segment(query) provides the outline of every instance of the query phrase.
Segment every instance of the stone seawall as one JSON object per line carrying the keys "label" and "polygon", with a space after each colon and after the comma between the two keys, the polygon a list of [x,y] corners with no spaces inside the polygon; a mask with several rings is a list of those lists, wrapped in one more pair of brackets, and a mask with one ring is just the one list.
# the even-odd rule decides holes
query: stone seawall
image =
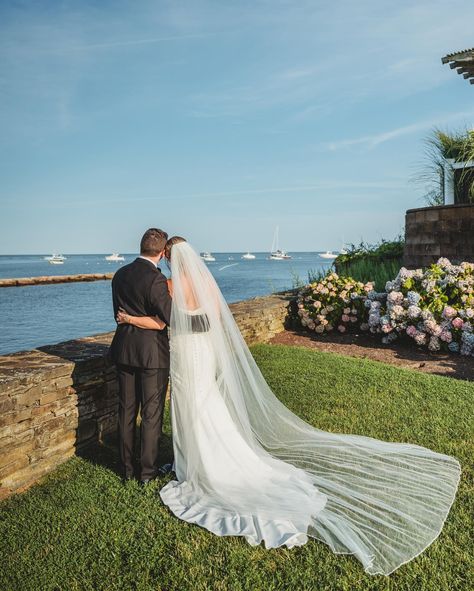
{"label": "stone seawall", "polygon": [[[113,333],[106,333],[0,357],[0,497],[24,489],[73,455],[78,449],[101,441],[104,435],[116,430],[117,406],[117,384],[115,370],[106,357]],[[239,328],[248,343],[265,342],[284,329],[289,301],[292,297],[292,292],[253,299],[233,304],[231,308]]]}

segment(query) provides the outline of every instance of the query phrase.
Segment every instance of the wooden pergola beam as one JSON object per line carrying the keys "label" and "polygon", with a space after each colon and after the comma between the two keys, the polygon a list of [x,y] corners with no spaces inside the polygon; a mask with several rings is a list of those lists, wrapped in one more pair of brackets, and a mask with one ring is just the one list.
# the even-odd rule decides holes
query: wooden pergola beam
{"label": "wooden pergola beam", "polygon": [[474,59],[474,48],[469,49],[458,52],[452,53],[447,55],[442,58],[442,63],[444,64],[448,63],[452,61],[458,61],[466,59]]}
{"label": "wooden pergola beam", "polygon": [[471,84],[474,84],[474,47],[460,52],[457,52],[444,56],[441,60],[443,64],[449,63],[450,69],[456,69],[458,74],[462,74],[464,79],[468,79]]}

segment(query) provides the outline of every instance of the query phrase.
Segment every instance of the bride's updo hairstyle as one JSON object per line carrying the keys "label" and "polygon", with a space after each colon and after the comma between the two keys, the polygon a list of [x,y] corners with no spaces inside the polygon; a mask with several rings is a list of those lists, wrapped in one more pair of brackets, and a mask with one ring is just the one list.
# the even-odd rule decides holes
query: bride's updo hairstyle
{"label": "bride's updo hairstyle", "polygon": [[173,236],[167,240],[165,247],[165,257],[169,260],[170,260],[172,247],[176,244],[184,242],[187,242],[185,238],[178,236]]}

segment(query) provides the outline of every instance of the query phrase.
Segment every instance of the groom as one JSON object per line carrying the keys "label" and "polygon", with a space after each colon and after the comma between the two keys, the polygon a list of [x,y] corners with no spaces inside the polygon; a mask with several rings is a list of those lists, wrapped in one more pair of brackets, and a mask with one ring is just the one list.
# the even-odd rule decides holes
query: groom
{"label": "groom", "polygon": [[[162,427],[165,398],[168,384],[170,355],[167,328],[163,330],[145,330],[129,324],[118,324],[109,352],[117,368],[119,387],[119,402],[118,425],[120,456],[124,479],[128,480],[134,477],[133,455],[136,420],[139,406],[141,406],[141,465],[140,480],[143,485],[155,478],[158,472],[158,450]],[[157,316],[168,325],[170,321],[171,303],[166,278],[156,266],[163,256],[168,234],[160,229],[152,228],[146,231],[141,240],[139,258],[115,272],[112,282],[113,303],[115,318],[120,307],[131,315],[144,316]]]}

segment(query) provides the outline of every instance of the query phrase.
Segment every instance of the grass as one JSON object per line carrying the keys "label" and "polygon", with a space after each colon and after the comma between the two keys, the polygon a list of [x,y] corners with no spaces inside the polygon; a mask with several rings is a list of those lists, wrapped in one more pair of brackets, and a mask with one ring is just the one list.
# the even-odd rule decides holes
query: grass
{"label": "grass", "polygon": [[365,282],[374,281],[376,291],[385,291],[385,283],[394,279],[397,275],[402,265],[402,259],[393,259],[379,260],[360,258],[344,263],[337,264],[337,272],[342,275],[351,277],[359,281]]}
{"label": "grass", "polygon": [[[441,536],[423,554],[388,577],[366,575],[358,561],[350,556],[336,556],[323,544],[314,540],[300,548],[269,550],[251,547],[241,538],[220,538],[198,527],[179,521],[160,502],[157,492],[171,477],[164,477],[143,491],[134,481],[124,486],[112,468],[116,461],[115,446],[105,446],[88,458],[75,457],[26,493],[12,497],[1,504],[0,545],[0,590],[5,591],[187,591],[259,591],[287,590],[296,591],[402,591],[466,591],[472,588],[472,504],[472,441],[474,387],[472,383],[400,369],[373,361],[347,358],[338,355],[282,346],[259,345],[251,349],[277,397],[307,421],[325,430],[363,434],[387,440],[413,442],[458,457],[463,467],[461,487]],[[169,456],[170,430],[168,416],[165,426],[167,437],[164,454]]]}

